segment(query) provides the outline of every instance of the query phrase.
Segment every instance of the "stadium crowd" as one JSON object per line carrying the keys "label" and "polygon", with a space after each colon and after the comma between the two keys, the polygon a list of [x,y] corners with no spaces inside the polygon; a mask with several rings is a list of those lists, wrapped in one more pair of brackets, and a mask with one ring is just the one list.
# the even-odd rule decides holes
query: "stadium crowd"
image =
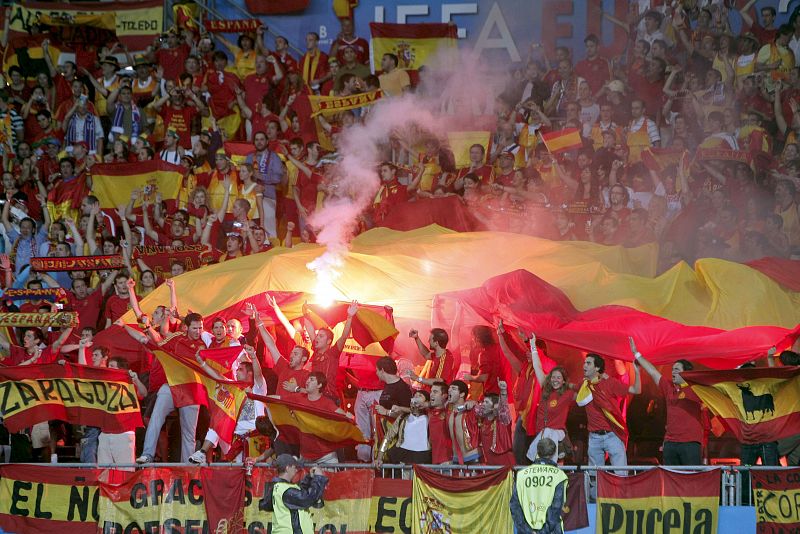
{"label": "stadium crowd", "polygon": [[[393,53],[382,56],[380,74],[371,74],[367,42],[346,18],[327,53],[319,48],[319,35],[309,32],[303,56],[294,56],[286,39],[277,36],[269,47],[264,29],[239,35],[235,43],[220,36],[171,28],[139,56],[110,41],[93,56],[55,64],[40,37],[47,69],[28,77],[20,66],[9,67],[0,97],[0,133],[4,168],[0,267],[5,288],[64,288],[69,299],[64,309],[79,312],[79,325],[73,329],[6,328],[0,339],[0,365],[81,364],[126,369],[129,363],[92,339],[115,323],[143,343],[197,350],[242,344],[233,375],[259,395],[276,394],[332,412],[349,412],[366,437],[375,437],[376,415],[390,419],[373,446],[359,445],[354,454],[361,462],[522,464],[534,459],[539,440],[550,437],[558,446],[553,462],[572,454],[566,419],[577,405],[586,409],[589,463],[625,465],[628,434],[626,412],[630,396],[642,392],[641,368],[667,401],[663,463],[693,465],[703,462],[708,425],[701,405],[680,376],[692,366],[681,359],[666,377],[631,345],[635,366],[587,354],[581,381],[560,366],[545,372],[540,356],[547,346],[523,332],[527,357],[514,357],[507,331],[481,326],[472,331],[478,366],[461,377],[445,329],[410,333],[426,365],[400,374],[392,357],[378,359],[374,378],[358,385],[357,397],[348,402],[338,384],[339,358],[359,304],[351,304],[342,336],[282,320],[283,330],[269,332],[253,306],[240,319],[214,319],[211,333],[203,330],[203,317],[181,309],[171,280],[189,267],[177,260],[161,275],[132,253],[136,246],[204,246],[222,261],[315,239],[309,216],[336,194],[337,139],[354,124],[370,119],[363,107],[313,119],[308,94],[346,96],[380,89],[387,100],[417,90]],[[472,145],[467,166],[458,167],[447,141],[429,132],[392,140],[376,173],[382,181],[374,202],[361,216],[360,230],[370,229],[416,201],[457,197],[478,228],[631,247],[658,241],[662,269],[703,255],[740,261],[800,255],[798,191],[800,172],[800,15],[775,28],[775,8],[752,11],[753,0],[736,11],[714,1],[631,13],[627,21],[603,14],[629,33],[628,47],[620,57],[604,58],[598,36],[586,35],[583,51],[557,47],[553,57],[538,42],[531,45],[525,62],[512,65],[491,110],[495,126],[489,145]],[[175,408],[162,366],[154,359],[151,368],[131,373],[148,426],[141,437],[43,423],[18,436],[0,429],[4,458],[55,460],[56,443],[81,440],[80,459],[99,463],[167,460],[169,440],[181,461],[205,462],[219,446],[220,458],[261,460],[287,451],[317,462],[350,458],[277,438],[258,454],[247,454],[246,439],[256,434],[274,435],[261,402],[248,400],[240,414],[233,443],[221,443],[198,405],[180,407],[177,426],[170,416]],[[151,191],[135,190],[128,204],[108,210],[92,192],[92,167],[160,159],[183,168],[182,194],[172,203]],[[125,267],[114,270],[40,272],[30,268],[32,257],[121,256]],[[137,303],[164,282],[172,289],[172,299],[147,316]],[[742,461],[778,464],[777,442],[743,451]],[[54,312],[54,302],[4,300],[4,312]],[[73,190],[82,192],[70,209],[56,213],[51,205]],[[800,462],[797,439],[779,449],[794,466]],[[225,145],[234,142],[252,145],[238,163]],[[560,151],[550,141],[577,137],[579,144]],[[745,23],[742,33],[733,36],[729,21],[738,17]],[[784,365],[798,364],[798,355],[788,350],[780,356]],[[131,309],[140,322],[135,328],[120,319]],[[160,441],[163,426],[181,430]]]}

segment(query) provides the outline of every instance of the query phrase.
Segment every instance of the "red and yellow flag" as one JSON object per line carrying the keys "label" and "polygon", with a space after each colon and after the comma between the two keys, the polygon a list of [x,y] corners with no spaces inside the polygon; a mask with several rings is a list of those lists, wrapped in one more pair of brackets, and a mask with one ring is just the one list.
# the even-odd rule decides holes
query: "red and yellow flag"
{"label": "red and yellow flag", "polygon": [[[223,441],[230,443],[239,413],[246,397],[245,388],[247,384],[231,381],[217,381],[198,364],[193,354],[178,353],[166,350],[163,345],[150,347],[164,369],[172,394],[175,407],[181,407],[197,404],[207,406],[210,414],[209,427],[215,431]],[[201,353],[211,366],[221,369],[227,365],[230,369],[231,350],[227,348],[202,351]],[[237,354],[242,350],[239,346]]]}
{"label": "red and yellow flag", "polygon": [[[160,194],[162,198],[169,205],[174,204],[180,192],[182,184],[184,171],[182,167],[159,160],[132,163],[95,165],[92,170],[93,188],[94,194],[98,199],[102,208],[113,209],[129,203],[132,190],[141,190],[144,197],[151,202],[155,202],[156,195]],[[141,195],[135,207],[141,209]]]}
{"label": "red and yellow flag", "polygon": [[70,217],[78,221],[79,218],[79,209],[83,199],[90,193],[84,173],[67,182],[63,181],[59,181],[49,192],[47,198],[46,206],[52,220],[57,220],[61,218]]}
{"label": "red and yellow flag", "polygon": [[641,156],[642,162],[649,170],[657,172],[662,172],[671,165],[679,166],[686,151],[672,148],[649,147],[642,151]]}
{"label": "red and yellow flag", "polygon": [[681,473],[658,468],[633,476],[620,476],[602,471],[598,473],[597,532],[666,532],[671,528],[678,532],[717,532],[721,470],[692,473]]}
{"label": "red and yellow flag", "polygon": [[[353,319],[351,333],[352,338],[365,350],[373,343],[378,343],[385,353],[391,353],[395,340],[399,332],[394,324],[392,311],[391,307],[381,306],[359,305],[359,309]],[[338,303],[330,306],[308,305],[305,310],[314,327],[318,329],[323,327],[332,328],[347,320],[347,313],[348,303]],[[379,352],[374,354],[381,356],[385,354]]]}
{"label": "red and yellow flag", "polygon": [[760,443],[773,441],[797,434],[797,430],[800,426],[800,367],[778,367],[776,368],[750,368],[720,371],[695,371],[681,374],[705,404],[742,443]]}
{"label": "red and yellow flag", "polygon": [[37,423],[52,420],[62,420],[73,424],[100,427],[104,432],[115,433],[130,431],[143,426],[139,404],[135,389],[126,371],[69,364],[65,365],[49,364],[0,368],[0,411],[4,418],[4,424],[11,433],[18,432]]}
{"label": "red and yellow flag", "polygon": [[513,525],[509,505],[512,493],[513,475],[510,468],[501,469],[483,474],[469,477],[450,476],[416,465],[414,469],[411,533],[416,534],[428,534],[434,532],[471,533],[502,533],[513,532]]}
{"label": "red and yellow flag", "polygon": [[381,61],[384,54],[389,53],[395,54],[399,60],[398,68],[408,70],[417,70],[428,62],[440,50],[455,50],[457,46],[457,28],[454,24],[439,23],[399,24],[370,22],[373,65],[375,72],[382,70]]}
{"label": "red and yellow flag", "polygon": [[282,438],[287,443],[301,445],[301,454],[310,459],[315,459],[341,448],[367,442],[360,430],[351,419],[342,414],[319,409],[306,402],[301,402],[277,397],[248,394],[249,398],[266,403],[270,419]]}
{"label": "red and yellow flag", "polygon": [[756,533],[761,534],[777,534],[785,532],[800,532],[800,507],[793,504],[800,501],[800,468],[769,471],[751,471],[753,493],[755,498],[756,520],[757,524]]}
{"label": "red and yellow flag", "polygon": [[247,156],[255,152],[255,148],[252,143],[224,142],[224,148],[226,155],[230,158],[232,162],[238,165],[245,162],[247,158]]}
{"label": "red and yellow flag", "polygon": [[341,111],[350,110],[372,105],[382,98],[382,92],[379,90],[347,96],[324,96],[308,95],[312,110],[311,116],[314,117],[320,114],[330,114],[337,113]]}
{"label": "red and yellow flag", "polygon": [[95,506],[98,490],[98,478],[103,471],[98,469],[64,468],[26,464],[9,464],[0,466],[0,531],[22,533],[57,534],[97,534],[98,526]]}
{"label": "red and yellow flag", "polygon": [[560,130],[542,134],[542,138],[549,152],[553,154],[583,147],[583,143],[578,128],[567,128]]}

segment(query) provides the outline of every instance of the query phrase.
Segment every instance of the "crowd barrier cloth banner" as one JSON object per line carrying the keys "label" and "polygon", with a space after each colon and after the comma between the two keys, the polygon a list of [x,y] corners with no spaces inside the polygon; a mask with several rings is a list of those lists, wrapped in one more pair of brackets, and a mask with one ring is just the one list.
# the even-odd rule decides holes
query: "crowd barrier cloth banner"
{"label": "crowd barrier cloth banner", "polygon": [[751,471],[752,483],[755,501],[757,527],[756,534],[779,534],[791,532],[800,532],[800,477],[800,469],[773,471]]}
{"label": "crowd barrier cloth banner", "polygon": [[10,432],[18,432],[39,422],[54,420],[62,420],[74,424],[100,427],[104,432],[115,433],[130,431],[143,426],[136,392],[126,371],[69,364],[49,364],[0,368],[0,412],[4,417],[4,424]]}
{"label": "crowd barrier cloth banner", "polygon": [[80,271],[109,270],[120,269],[125,267],[124,261],[120,255],[106,255],[102,256],[86,256],[64,257],[43,257],[31,258],[31,268],[35,271],[42,271],[46,272],[57,271]]}
{"label": "crowd barrier cloth banner", "polygon": [[681,473],[660,468],[632,476],[620,476],[602,471],[598,473],[596,534],[607,534],[641,532],[666,532],[672,529],[676,532],[693,532],[716,533],[718,524],[721,471],[717,469],[699,473]]}
{"label": "crowd barrier cloth banner", "polygon": [[216,527],[210,528],[205,507],[205,491],[212,491],[213,485],[205,490],[200,477],[200,467],[182,467],[178,468],[152,468],[136,471],[119,484],[101,483],[99,502],[97,506],[99,515],[97,531],[106,534],[117,534],[129,532],[181,532],[192,533],[213,532]]}
{"label": "crowd barrier cloth banner", "polygon": [[[374,472],[367,470],[357,470],[355,471],[329,472],[325,475],[330,479],[323,496],[324,507],[311,509],[316,532],[332,532],[354,534],[369,532],[370,505],[373,493]],[[248,481],[245,497],[245,531],[249,534],[267,534],[272,531],[272,512],[259,510],[259,502],[264,496],[265,487],[276,475],[276,470],[267,468],[256,468]]]}
{"label": "crowd barrier cloth banner", "polygon": [[63,534],[67,531],[71,534],[96,534],[98,530],[98,499],[99,495],[98,478],[103,470],[93,469],[55,468],[47,466],[8,464],[0,466],[0,530],[11,533]]}
{"label": "crowd barrier cloth banner", "polygon": [[407,480],[380,478],[375,478],[373,484],[369,518],[369,532],[384,533],[410,533],[412,526],[412,480]]}
{"label": "crowd barrier cloth banner", "polygon": [[577,530],[589,526],[589,521],[585,485],[585,477],[583,473],[577,472],[567,473],[568,477],[567,493],[565,502],[563,508],[563,519],[564,529],[568,531],[573,530]]}
{"label": "crowd barrier cloth banner", "polygon": [[144,0],[135,2],[82,3],[78,2],[67,4],[61,3],[53,4],[49,3],[29,2],[22,4],[12,4],[9,23],[9,38],[28,34],[41,15],[46,15],[51,19],[64,19],[83,20],[88,15],[102,16],[109,13],[114,15],[116,36],[131,50],[144,50],[162,30],[163,22],[163,2],[159,0]]}
{"label": "crowd barrier cloth banner", "polygon": [[418,465],[414,469],[412,505],[412,534],[427,534],[435,532],[470,533],[490,533],[504,534],[513,532],[513,525],[509,505],[512,493],[513,474],[510,468],[498,470],[479,475],[467,477],[447,476]]}
{"label": "crowd barrier cloth banner", "polygon": [[712,413],[722,419],[723,424],[735,435],[738,441],[749,444],[769,442],[797,434],[800,427],[800,367],[778,367],[774,368],[750,368],[721,371],[694,371],[681,374]]}
{"label": "crowd barrier cloth banner", "polygon": [[25,327],[36,327],[40,328],[51,327],[76,327],[79,323],[78,312],[29,313],[25,312],[5,312],[0,314],[0,326]]}

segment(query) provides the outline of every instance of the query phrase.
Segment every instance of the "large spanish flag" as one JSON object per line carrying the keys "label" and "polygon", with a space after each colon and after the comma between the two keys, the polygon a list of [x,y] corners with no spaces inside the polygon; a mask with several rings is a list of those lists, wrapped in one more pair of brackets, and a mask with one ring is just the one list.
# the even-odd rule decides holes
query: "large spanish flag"
{"label": "large spanish flag", "polygon": [[705,404],[742,443],[760,443],[774,441],[797,434],[800,427],[800,367],[778,367],[774,368],[750,368],[721,371],[696,371],[681,374]]}
{"label": "large spanish flag", "polygon": [[273,396],[262,396],[248,393],[249,398],[266,403],[269,416],[281,439],[288,443],[301,445],[301,454],[303,450],[303,445],[312,445],[313,450],[323,455],[341,448],[367,442],[359,429],[352,420],[342,414],[319,409],[306,402]]}
{"label": "large spanish flag", "polygon": [[[160,194],[165,202],[174,204],[179,195],[182,184],[184,171],[182,167],[170,164],[160,160],[152,160],[142,162],[115,164],[98,164],[92,168],[93,192],[100,202],[101,208],[114,209],[121,205],[127,205],[133,190],[141,190],[146,198],[151,202],[155,201],[156,195]],[[135,207],[140,208],[141,204],[137,203]],[[138,202],[142,200],[141,196]]]}
{"label": "large spanish flag", "polygon": [[398,69],[417,70],[424,65],[440,50],[455,50],[457,46],[457,28],[455,24],[439,23],[397,24],[371,22],[370,26],[371,36],[371,53],[374,72],[381,71],[381,61],[384,54],[389,53],[395,54],[399,59]]}
{"label": "large spanish flag", "polygon": [[98,532],[98,523],[95,515],[99,481],[98,478],[105,470],[95,469],[69,468],[45,465],[17,464],[0,465],[0,531],[10,533],[62,534],[66,532],[73,534],[94,534]]}
{"label": "large spanish flag", "polygon": [[[213,378],[194,360],[194,354],[182,353],[167,349],[162,345],[150,347],[164,369],[172,394],[175,407],[180,407],[197,404],[207,406],[210,414],[209,427],[215,431],[223,441],[230,443],[239,413],[246,397],[245,388],[248,384],[232,381],[218,381]],[[230,364],[231,348],[200,351],[208,363],[214,368],[221,369]]]}
{"label": "large spanish flag", "polygon": [[666,532],[672,529],[676,532],[717,532],[721,475],[719,469],[694,473],[684,473],[658,468],[633,476],[620,476],[602,471],[598,473],[596,533],[615,532]]}
{"label": "large spanish flag", "polygon": [[483,474],[468,477],[448,476],[415,464],[414,469],[411,533],[416,534],[426,534],[442,532],[463,533],[510,533],[514,531],[509,505],[512,493],[513,475],[510,468],[500,469]]}
{"label": "large spanish flag", "polygon": [[567,128],[560,130],[542,134],[542,138],[549,152],[554,154],[582,147],[583,143],[578,128]]}
{"label": "large spanish flag", "polygon": [[62,365],[49,364],[43,365],[8,367],[0,368],[0,411],[3,415],[5,425],[10,432],[19,432],[37,423],[52,420],[61,420],[76,424],[100,427],[105,432],[116,433],[130,431],[143,426],[138,399],[130,378],[125,371],[70,364]]}

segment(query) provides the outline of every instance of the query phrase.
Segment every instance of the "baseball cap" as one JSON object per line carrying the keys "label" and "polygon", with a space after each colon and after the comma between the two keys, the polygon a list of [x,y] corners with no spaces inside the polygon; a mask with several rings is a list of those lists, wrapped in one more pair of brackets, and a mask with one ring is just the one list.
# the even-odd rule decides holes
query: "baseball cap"
{"label": "baseball cap", "polygon": [[612,80],[607,84],[608,90],[614,92],[625,93],[625,87],[623,82],[619,80]]}
{"label": "baseball cap", "polygon": [[176,137],[174,138],[178,138],[180,137],[177,131],[178,130],[172,129],[174,128],[169,128],[166,133],[166,135]]}
{"label": "baseball cap", "polygon": [[292,466],[302,467],[302,462],[296,457],[286,453],[283,453],[278,456],[273,463],[273,467],[280,471]]}

